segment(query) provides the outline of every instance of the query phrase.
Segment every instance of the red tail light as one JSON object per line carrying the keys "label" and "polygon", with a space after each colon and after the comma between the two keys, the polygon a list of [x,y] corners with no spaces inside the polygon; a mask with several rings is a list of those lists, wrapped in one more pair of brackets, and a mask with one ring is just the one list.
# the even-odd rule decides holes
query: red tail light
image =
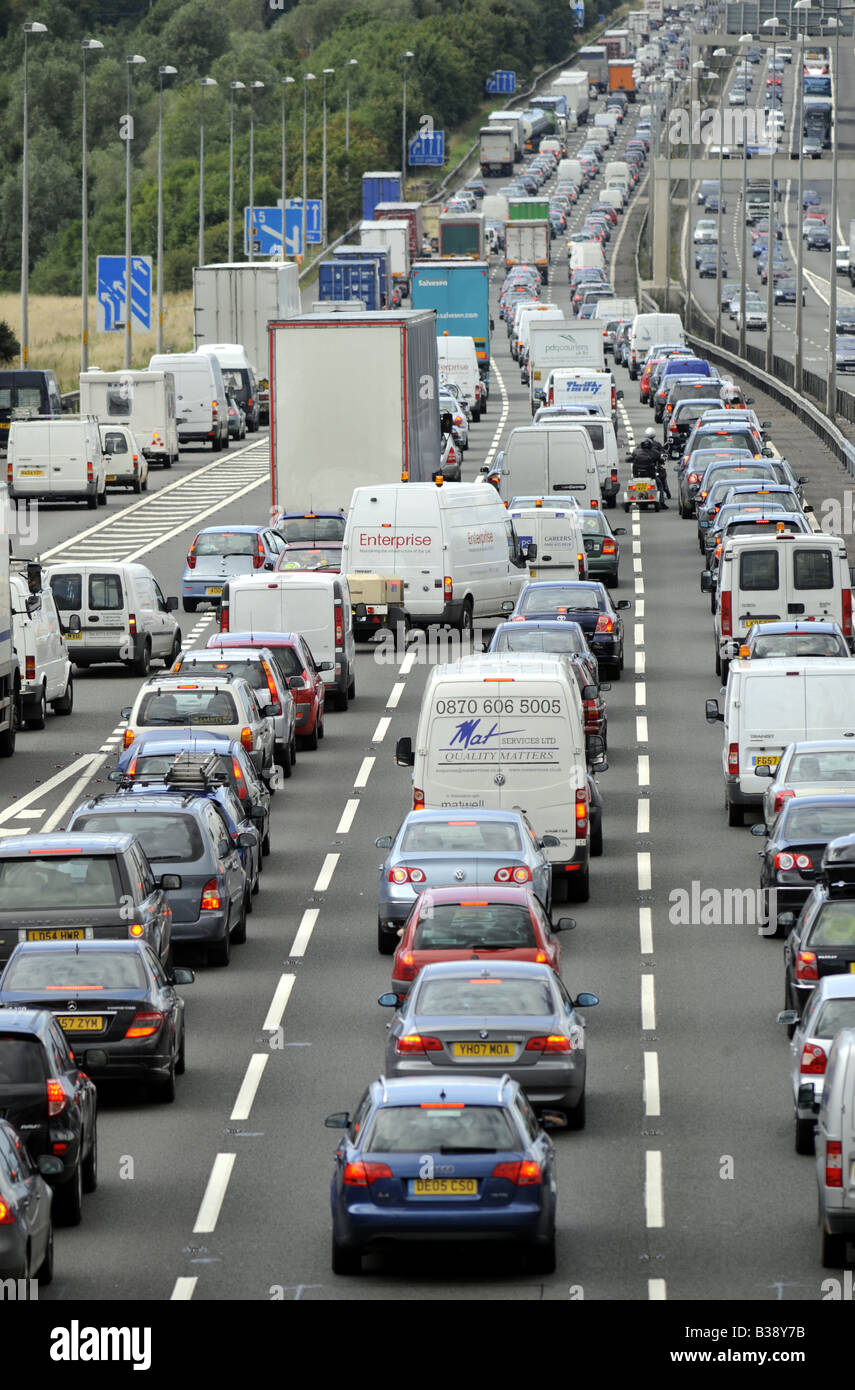
{"label": "red tail light", "polygon": [[689,484],[696,485],[700,483],[702,475],[698,473],[694,472],[688,474],[687,481]]}
{"label": "red tail light", "polygon": [[269,702],[274,705],[279,704],[279,696],[273,676],[267,661],[263,659],[262,663],[265,674],[269,696]]}
{"label": "red tail light", "polygon": [[248,752],[252,752],[254,745],[254,741],[252,731],[249,727],[245,727],[241,730],[240,741],[242,745]]}
{"label": "red tail light", "polygon": [[607,538],[603,541],[601,554],[606,555],[612,555],[616,554],[616,546],[615,541]]}
{"label": "red tail light", "polygon": [[124,730],[123,743],[124,748],[128,748],[134,740],[134,732],[131,728],[127,728]]}
{"label": "red tail light", "polygon": [[87,461],[87,482],[92,483],[94,480],[94,467],[92,461]]}
{"label": "red tail light", "polygon": [[125,1035],[126,1038],[145,1038],[153,1036],[161,1029],[165,1018],[164,1014],[158,1011],[144,1010],[138,1010]]}
{"label": "red tail light", "polygon": [[804,1046],[800,1063],[800,1074],[805,1075],[824,1075],[826,1071],[827,1059],[826,1053],[820,1045],[808,1043]]}
{"label": "red tail light", "polygon": [[842,592],[842,630],[845,636],[851,637],[853,632],[852,621],[852,593],[850,588],[844,588]]}
{"label": "red tail light", "polygon": [[14,1225],[16,1222],[16,1218],[9,1205],[0,1198],[0,1226]]}
{"label": "red tail light", "polygon": [[386,1163],[357,1161],[348,1163],[345,1167],[343,1175],[343,1184],[349,1186],[368,1187],[377,1180],[394,1177],[391,1169]]}
{"label": "red tail light", "polygon": [[228,604],[225,602],[221,604],[220,615],[220,632],[229,632],[229,613]]}
{"label": "red tail light", "polygon": [[7,484],[10,488],[13,483],[13,466],[11,462],[7,462]]}
{"label": "red tail light", "polygon": [[596,699],[583,700],[586,733],[596,733],[599,722],[599,713]]}
{"label": "red tail light", "polygon": [[811,951],[799,951],[796,956],[795,975],[797,980],[808,982],[818,980],[817,955]]}
{"label": "red tail light", "polygon": [[442,1043],[438,1038],[428,1035],[410,1034],[399,1038],[396,1042],[396,1052],[402,1055],[442,1050]]}
{"label": "red tail light", "polygon": [[34,657],[27,657],[25,663],[25,678],[29,681],[35,680],[36,674],[36,665]]}
{"label": "red tail light", "polygon": [[416,974],[414,952],[405,952],[397,957],[394,973],[396,979],[407,980],[413,980]]}
{"label": "red tail light", "polygon": [[583,788],[576,791],[575,804],[576,838],[584,840],[587,836],[588,830],[588,810],[587,789]]}
{"label": "red tail light", "polygon": [[546,1053],[560,1053],[565,1054],[572,1051],[572,1045],[569,1038],[564,1035],[557,1034],[552,1035],[533,1037],[526,1043],[526,1051],[536,1051]]}
{"label": "red tail light", "polygon": [[728,758],[727,763],[729,775],[735,776],[739,776],[739,745],[735,742],[731,742],[728,747]]}
{"label": "red tail light", "polygon": [[253,557],[253,569],[259,569],[263,566],[265,559],[265,552],[260,537],[257,540],[257,549],[256,553]]}
{"label": "red tail light", "polygon": [[494,881],[500,883],[526,883],[532,881],[532,876],[530,870],[525,866],[509,866],[498,869],[494,876]]}
{"label": "red tail light", "polygon": [[611,391],[611,409],[616,411],[617,403],[616,388],[614,384],[612,384]]}
{"label": "red tail light", "polygon": [[49,1119],[55,1117],[62,1113],[68,1103],[68,1098],[61,1082],[56,1079],[47,1079],[46,1086]]}
{"label": "red tail light", "polygon": [[613,619],[609,616],[604,614],[599,616],[597,622],[595,630],[595,634],[607,633],[613,633],[614,629]]}
{"label": "red tail light", "polygon": [[137,625],[135,613],[129,613],[128,620],[129,634],[134,637],[137,633]]}
{"label": "red tail light", "polygon": [[421,789],[414,787],[413,792],[413,810],[425,809],[425,795],[423,789]]}
{"label": "red tail light", "polygon": [[337,601],[335,604],[335,643],[337,647],[342,646],[344,638],[343,627],[343,610],[341,602]]}
{"label": "red tail light", "polygon": [[248,797],[248,791],[243,772],[237,759],[233,756],[232,761],[232,771],[236,784],[236,788],[239,800],[244,801]]}
{"label": "red tail light", "polygon": [[213,878],[206,883],[203,889],[200,907],[201,911],[219,911],[222,905],[222,901],[220,895],[217,880]]}
{"label": "red tail light", "polygon": [[728,637],[732,637],[732,596],[730,591],[723,591],[720,596],[721,630],[722,636]]}
{"label": "red tail light", "polygon": [[[548,405],[552,406],[554,403],[554,390],[552,386],[550,386],[548,394]],[[10,467],[10,477],[9,481],[11,482],[11,464]]]}
{"label": "red tail light", "polygon": [[453,599],[453,580],[451,576],[444,576],[443,585],[444,595],[444,599],[447,603]]}
{"label": "red tail light", "polygon": [[198,535],[192,543],[190,548],[187,554],[186,561],[188,568],[195,569],[196,561],[196,544],[198,539]]}
{"label": "red tail light", "polygon": [[501,1162],[495,1165],[492,1172],[492,1177],[505,1179],[518,1186],[542,1184],[542,1174],[540,1166],[537,1162],[529,1160]]}
{"label": "red tail light", "polygon": [[426,876],[423,870],[417,867],[397,866],[389,870],[388,881],[397,885],[401,885],[405,883],[424,884],[426,881]]}
{"label": "red tail light", "polygon": [[212,420],[215,424],[218,420],[218,404],[215,400],[212,404]]}
{"label": "red tail light", "polygon": [[842,1188],[842,1147],[840,1141],[828,1140],[826,1144],[825,1179],[825,1187]]}

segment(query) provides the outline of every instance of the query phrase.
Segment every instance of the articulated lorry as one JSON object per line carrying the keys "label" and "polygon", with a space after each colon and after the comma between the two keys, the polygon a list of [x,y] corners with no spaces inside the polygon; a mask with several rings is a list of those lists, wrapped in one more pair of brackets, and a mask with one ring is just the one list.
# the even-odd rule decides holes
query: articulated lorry
{"label": "articulated lorry", "polygon": [[489,266],[483,261],[446,259],[440,262],[422,261],[413,265],[411,275],[411,303],[414,310],[434,309],[436,316],[436,332],[439,337],[446,333],[453,337],[468,336],[474,340],[480,375],[489,387],[491,316],[489,302]]}
{"label": "articulated lorry", "polygon": [[479,159],[482,176],[498,175],[509,176],[513,171],[515,144],[515,130],[509,125],[489,125],[480,129],[479,136],[480,155]]}

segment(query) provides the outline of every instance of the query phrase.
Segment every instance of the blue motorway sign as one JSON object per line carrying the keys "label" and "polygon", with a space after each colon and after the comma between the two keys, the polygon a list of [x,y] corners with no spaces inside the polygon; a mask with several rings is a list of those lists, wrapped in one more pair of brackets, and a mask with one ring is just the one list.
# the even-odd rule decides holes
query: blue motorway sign
{"label": "blue motorway sign", "polygon": [[508,70],[496,70],[486,79],[486,92],[490,95],[509,95],[515,93],[515,72]]}
{"label": "blue motorway sign", "polygon": [[[125,329],[126,288],[125,273],[126,263],[124,255],[106,256],[97,256],[97,290],[96,331],[109,332]],[[152,258],[148,256],[133,256],[131,260],[131,299],[132,327],[141,332],[150,332],[152,325]]]}
{"label": "blue motorway sign", "polygon": [[[282,210],[279,206],[271,207],[256,207],[253,228],[253,253],[262,256],[279,255],[282,250]],[[286,202],[285,219],[285,255],[296,255],[301,253],[302,229],[302,199],[291,199]],[[322,239],[321,200],[307,199],[306,239],[308,244],[320,244]],[[250,209],[244,208],[244,245],[245,255],[249,252]]]}
{"label": "blue motorway sign", "polygon": [[585,8],[583,0],[577,0],[573,5],[575,27],[582,29],[585,27]]}
{"label": "blue motorway sign", "polygon": [[409,142],[408,151],[408,165],[413,166],[441,166],[445,160],[445,131],[434,131],[430,133],[420,133]]}

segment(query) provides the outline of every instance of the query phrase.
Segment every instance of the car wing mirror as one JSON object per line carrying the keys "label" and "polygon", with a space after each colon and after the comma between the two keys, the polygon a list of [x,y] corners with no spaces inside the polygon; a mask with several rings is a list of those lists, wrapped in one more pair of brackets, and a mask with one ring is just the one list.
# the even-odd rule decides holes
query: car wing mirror
{"label": "car wing mirror", "polygon": [[398,994],[391,992],[385,992],[378,997],[378,1004],[384,1007],[397,1008],[399,1004]]}
{"label": "car wing mirror", "polygon": [[178,966],[174,968],[169,982],[176,985],[187,985],[195,983],[195,971],[190,968]]}
{"label": "car wing mirror", "polygon": [[131,717],[132,707],[123,707],[120,712],[121,718],[127,720]]}
{"label": "car wing mirror", "polygon": [[338,1112],[327,1116],[324,1121],[325,1127],[333,1129],[347,1129],[350,1124],[350,1112]]}
{"label": "car wing mirror", "polygon": [[711,571],[707,570],[701,572],[700,577],[700,587],[702,592],[709,593],[713,591],[713,576]]}
{"label": "car wing mirror", "polygon": [[394,842],[394,837],[390,835],[384,835],[375,839],[375,846],[379,849],[387,850],[391,848]]}
{"label": "car wing mirror", "polygon": [[159,881],[160,888],[164,891],[177,891],[181,889],[183,881],[181,875],[169,873],[162,875]]}
{"label": "car wing mirror", "polygon": [[334,664],[331,662],[322,662],[317,665],[317,670],[321,673],[334,670]]}
{"label": "car wing mirror", "polygon": [[616,527],[612,529],[612,535],[617,536],[626,535],[627,533],[626,528],[622,527]]}
{"label": "car wing mirror", "polygon": [[707,723],[724,722],[724,715],[720,712],[717,699],[708,699],[705,703],[705,715]]}
{"label": "car wing mirror", "polygon": [[781,1025],[796,1027],[800,1021],[800,1016],[797,1010],[790,1009],[779,1012],[776,1017],[776,1022]]}
{"label": "car wing mirror", "polygon": [[402,736],[396,743],[395,759],[397,766],[414,766],[414,752],[412,746],[412,739],[408,736]]}
{"label": "car wing mirror", "polygon": [[367,618],[367,608],[364,602],[359,602],[353,606],[352,611],[353,616],[357,621],[362,622]]}
{"label": "car wing mirror", "polygon": [[571,917],[562,917],[552,924],[552,932],[565,932],[575,929],[577,923],[575,918]]}
{"label": "car wing mirror", "polygon": [[576,998],[574,1002],[574,1007],[595,1007],[599,1002],[599,997],[593,993],[587,992],[582,992]]}
{"label": "car wing mirror", "polygon": [[769,833],[768,828],[764,822],[753,824],[749,833],[755,837],[764,837]]}
{"label": "car wing mirror", "polygon": [[37,1166],[41,1175],[46,1178],[57,1176],[63,1172],[63,1163],[61,1159],[54,1155],[50,1154],[40,1154],[37,1159]]}
{"label": "car wing mirror", "polygon": [[105,1049],[90,1049],[85,1052],[83,1059],[85,1067],[92,1069],[103,1069],[109,1065],[109,1055]]}
{"label": "car wing mirror", "polygon": [[63,632],[81,632],[81,620],[79,614],[72,614],[67,623],[63,627]]}
{"label": "car wing mirror", "polygon": [[305,688],[306,683],[303,677],[299,675],[291,676],[288,681],[289,689],[292,690],[301,689]]}
{"label": "car wing mirror", "polygon": [[631,601],[627,599],[619,599],[615,605],[616,609],[621,610],[626,610],[631,609],[632,605]]}
{"label": "car wing mirror", "polygon": [[238,848],[249,849],[258,845],[258,833],[253,829],[238,832],[235,838],[235,842]]}
{"label": "car wing mirror", "polygon": [[776,769],[768,765],[762,764],[758,766],[755,766],[754,771],[755,776],[772,779],[774,778]]}
{"label": "car wing mirror", "polygon": [[560,847],[561,842],[559,837],[550,834],[546,834],[537,842],[540,849],[549,848],[556,848]]}

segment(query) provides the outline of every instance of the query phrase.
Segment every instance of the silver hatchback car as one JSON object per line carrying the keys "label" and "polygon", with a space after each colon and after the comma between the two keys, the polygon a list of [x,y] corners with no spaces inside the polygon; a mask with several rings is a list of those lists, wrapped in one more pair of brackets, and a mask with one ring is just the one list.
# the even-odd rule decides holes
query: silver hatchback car
{"label": "silver hatchback car", "polygon": [[792,1032],[790,1047],[791,1057],[791,1079],[795,1117],[795,1149],[800,1154],[811,1155],[815,1152],[814,1131],[822,1097],[829,1052],[835,1036],[844,1028],[855,1028],[855,974],[823,976],[811,994],[800,1020],[796,1010],[786,1010],[778,1015],[778,1022],[787,1025]]}

